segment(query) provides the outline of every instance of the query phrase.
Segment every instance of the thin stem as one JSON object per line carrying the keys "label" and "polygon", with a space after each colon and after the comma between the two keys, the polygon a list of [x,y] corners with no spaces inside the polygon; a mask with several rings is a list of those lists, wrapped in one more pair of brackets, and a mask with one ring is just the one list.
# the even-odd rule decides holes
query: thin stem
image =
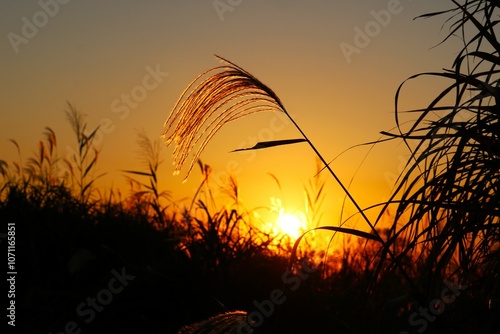
{"label": "thin stem", "polygon": [[364,212],[354,198],[340,180],[320,153],[292,117],[286,112],[285,112],[287,116],[304,138],[315,153],[330,173],[334,178],[351,201],[372,230],[381,243],[384,244],[384,242],[380,235]]}
{"label": "thin stem", "polygon": [[282,106],[285,113],[290,120],[296,128],[301,134],[318,157],[322,162],[333,177],[354,205],[358,211],[370,227],[378,240],[399,269],[414,291],[420,296],[416,287],[410,277],[399,262],[394,254],[387,245],[385,241],[381,237],[376,229],[354,198],[340,180],[320,153],[295,121]]}

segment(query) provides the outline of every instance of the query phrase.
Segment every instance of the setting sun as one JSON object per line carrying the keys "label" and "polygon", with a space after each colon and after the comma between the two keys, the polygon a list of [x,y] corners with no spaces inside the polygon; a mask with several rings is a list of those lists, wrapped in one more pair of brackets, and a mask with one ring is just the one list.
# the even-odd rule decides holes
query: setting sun
{"label": "setting sun", "polygon": [[284,233],[288,235],[294,239],[296,239],[304,232],[305,228],[305,224],[304,219],[302,219],[300,215],[292,214],[282,212],[276,222],[277,227],[280,231],[280,232]]}

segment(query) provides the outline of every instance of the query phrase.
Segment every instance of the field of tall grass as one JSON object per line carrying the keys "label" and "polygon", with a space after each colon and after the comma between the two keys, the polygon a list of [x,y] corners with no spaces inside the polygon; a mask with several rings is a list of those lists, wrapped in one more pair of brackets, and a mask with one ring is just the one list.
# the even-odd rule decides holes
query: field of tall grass
{"label": "field of tall grass", "polygon": [[[17,308],[18,317],[17,330],[27,333],[65,333],[67,325],[89,332],[175,333],[183,325],[236,309],[253,309],[255,301],[268,299],[270,291],[297,285],[297,267],[290,267],[291,246],[289,238],[258,229],[252,211],[239,205],[237,184],[234,179],[223,186],[230,200],[222,205],[217,204],[212,194],[220,187],[210,180],[210,166],[198,161],[202,179],[195,197],[181,203],[173,202],[169,192],[159,190],[160,142],[151,140],[143,133],[136,135],[144,170],[122,170],[131,188],[127,196],[112,188],[105,191],[93,186],[100,176],[97,172],[99,149],[92,145],[94,130],[89,130],[84,115],[68,103],[66,114],[79,148],[73,157],[58,156],[57,135],[47,127],[35,153],[24,161],[16,141],[11,142],[19,151],[19,159],[9,163],[0,159],[0,220],[16,224],[19,270]],[[317,326],[327,321],[345,319],[345,315],[327,315],[328,309],[323,290],[331,288],[330,283],[340,288],[338,281],[350,285],[359,270],[371,271],[375,249],[356,243],[359,249],[347,248],[345,254],[338,252],[330,256],[329,263],[310,275],[288,299],[280,312],[283,320],[298,312],[313,317],[326,316]],[[114,271],[134,277],[124,289],[109,300],[98,294],[109,286]],[[357,305],[368,282],[367,277],[347,290],[339,302]],[[314,179],[310,185],[311,220],[315,222],[324,184]],[[293,262],[323,258],[324,254],[313,249],[303,248]],[[302,298],[316,298],[315,305],[303,304]]]}
{"label": "field of tall grass", "polygon": [[[167,120],[164,140],[174,147],[174,161],[178,171],[195,148],[187,176],[197,165],[203,178],[194,197],[182,203],[174,202],[168,190],[159,189],[160,140],[150,140],[144,132],[136,135],[144,170],[123,170],[131,189],[127,196],[113,189],[97,189],[99,150],[93,142],[98,128],[90,130],[84,116],[69,103],[65,115],[75,135],[78,150],[70,158],[59,156],[55,131],[46,128],[36,153],[25,161],[0,162],[0,220],[16,224],[19,266],[17,308],[19,332],[28,333],[174,333],[315,333],[496,333],[500,327],[500,197],[500,121],[498,73],[500,46],[495,34],[498,2],[477,0],[452,3],[451,10],[423,15],[422,19],[445,16],[451,36],[461,37],[464,46],[449,70],[417,74],[407,80],[429,77],[446,81],[450,84],[420,109],[405,110],[399,99],[407,81],[402,83],[395,95],[395,130],[382,132],[384,140],[401,141],[411,153],[388,201],[362,209],[319,150],[290,115],[275,92],[243,68],[219,56],[222,64],[199,75],[184,91]],[[300,133],[301,137],[258,143],[252,150],[304,142],[317,154],[320,173],[312,177],[308,195],[313,230],[306,232],[293,243],[261,229],[250,209],[239,203],[237,180],[229,179],[223,190],[228,194],[228,203],[216,204],[210,166],[200,161],[201,153],[219,129],[229,122],[266,110],[284,114]],[[338,225],[321,225],[323,175],[333,179],[357,209],[369,232]],[[347,242],[343,250],[317,249],[306,241],[313,233],[342,234]],[[378,218],[369,220],[366,210],[379,210]],[[383,224],[391,211],[390,225]],[[14,139],[12,143],[22,155]]]}

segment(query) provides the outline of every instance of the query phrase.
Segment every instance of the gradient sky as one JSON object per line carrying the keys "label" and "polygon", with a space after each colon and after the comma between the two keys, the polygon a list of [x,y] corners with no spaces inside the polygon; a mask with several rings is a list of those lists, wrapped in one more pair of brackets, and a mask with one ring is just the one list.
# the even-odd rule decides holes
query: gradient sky
{"label": "gradient sky", "polygon": [[[25,1],[5,0],[0,3],[1,59],[0,74],[1,80],[0,159],[11,161],[16,159],[16,151],[9,138],[19,141],[25,160],[35,149],[46,125],[55,130],[61,155],[66,155],[66,147],[74,145],[74,138],[63,114],[67,100],[87,115],[91,127],[106,119],[109,131],[103,135],[98,171],[108,173],[99,182],[105,187],[120,187],[126,192],[122,169],[139,169],[135,130],[143,128],[151,138],[157,138],[163,133],[163,123],[183,89],[199,73],[218,64],[213,55],[218,54],[243,67],[272,88],[328,161],[348,147],[377,139],[380,131],[394,127],[394,94],[399,84],[412,74],[449,68],[458,47],[458,39],[432,49],[446,34],[440,29],[445,18],[413,20],[418,15],[446,8],[447,2],[406,0],[398,1],[315,1],[185,0],[171,1],[149,0],[71,1],[55,0]],[[304,144],[252,152],[227,153],[233,149],[252,146],[256,141],[299,137],[292,126],[277,119],[276,115],[263,113],[228,125],[215,137],[202,156],[202,160],[223,175],[231,166],[238,165],[234,173],[239,182],[243,203],[250,207],[269,204],[269,197],[280,197],[290,211],[303,209],[303,185],[314,173],[315,158],[311,150]],[[376,145],[361,167],[350,189],[363,206],[382,201],[391,189],[386,177],[396,174],[407,153],[402,144],[394,143]],[[169,148],[165,151],[161,174],[162,188],[171,190],[175,200],[192,195],[200,180],[197,169],[186,184],[182,184],[183,175],[173,177]],[[424,80],[409,84],[402,97],[407,107],[424,106],[439,90],[439,84]],[[351,150],[331,164],[343,181],[349,182],[367,152],[367,147]],[[327,200],[330,211],[338,210],[342,193],[329,178]],[[145,96],[127,101],[122,96],[141,91],[139,87],[147,87]],[[268,173],[276,174],[282,186],[281,191]],[[367,29],[370,36],[364,39],[358,33]]]}

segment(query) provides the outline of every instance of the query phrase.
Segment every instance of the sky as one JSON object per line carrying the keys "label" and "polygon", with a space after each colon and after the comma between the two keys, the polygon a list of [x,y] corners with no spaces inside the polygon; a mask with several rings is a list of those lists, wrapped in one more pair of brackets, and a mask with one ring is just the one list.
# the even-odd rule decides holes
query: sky
{"label": "sky", "polygon": [[[445,37],[444,18],[413,20],[419,15],[449,7],[449,2],[416,0],[346,1],[183,0],[173,1],[147,0],[72,1],[61,0],[19,1],[5,0],[0,3],[1,65],[0,159],[10,162],[17,160],[16,148],[8,140],[15,139],[20,145],[24,160],[34,152],[46,125],[56,132],[60,155],[64,156],[75,146],[74,137],[64,115],[68,102],[87,115],[89,127],[102,126],[99,141],[101,152],[96,169],[107,174],[98,181],[101,187],[118,187],[127,192],[123,170],[142,169],[137,154],[136,131],[143,130],[151,139],[159,139],[164,130],[163,124],[177,99],[188,83],[200,73],[219,64],[214,55],[219,55],[241,66],[273,89],[283,102],[288,111],[326,159],[331,160],[350,147],[378,139],[381,131],[394,128],[394,95],[399,84],[413,74],[450,68],[459,45],[456,39],[435,47]],[[304,186],[315,173],[315,154],[304,143],[265,150],[229,153],[236,148],[253,146],[257,141],[298,138],[298,133],[290,123],[274,113],[261,113],[229,124],[218,133],[202,154],[202,161],[211,166],[215,176],[222,179],[231,174],[237,178],[242,202],[249,208],[269,205],[271,197],[279,198],[288,211],[304,211]],[[363,207],[385,200],[390,192],[393,178],[400,170],[409,153],[399,141],[377,145],[369,152],[367,146],[352,149],[338,157],[331,166]],[[162,188],[171,191],[174,200],[192,196],[200,182],[200,174],[196,169],[186,183],[182,183],[184,174],[173,176],[172,147],[163,150],[160,181]],[[403,107],[424,107],[440,89],[439,82],[422,80],[408,84],[402,95]],[[327,186],[325,206],[331,220],[339,216],[343,193],[331,177],[325,175]]]}

